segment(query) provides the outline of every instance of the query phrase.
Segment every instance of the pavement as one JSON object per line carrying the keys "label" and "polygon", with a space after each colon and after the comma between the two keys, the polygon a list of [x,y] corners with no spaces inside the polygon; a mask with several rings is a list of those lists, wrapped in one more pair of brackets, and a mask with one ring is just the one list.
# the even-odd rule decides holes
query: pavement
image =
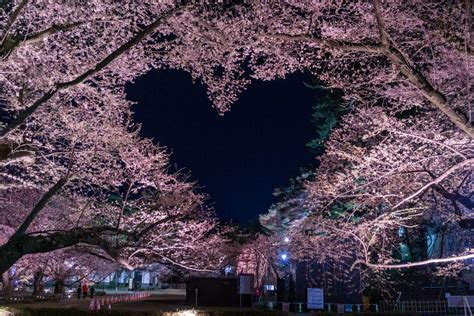
{"label": "pavement", "polygon": [[[182,309],[186,309],[185,304],[185,289],[165,289],[152,291],[152,295],[148,297],[134,301],[111,304],[112,310],[125,311],[131,312],[134,311],[141,311],[145,312],[149,310],[167,312],[174,311]],[[70,298],[56,301],[51,300],[30,302],[3,302],[2,305],[7,307],[18,308],[38,309],[45,308],[70,308],[88,311],[91,299],[89,298],[79,300],[75,297]],[[123,295],[127,292],[117,292],[113,291],[104,296],[95,297],[101,300],[110,298],[116,295]]]}

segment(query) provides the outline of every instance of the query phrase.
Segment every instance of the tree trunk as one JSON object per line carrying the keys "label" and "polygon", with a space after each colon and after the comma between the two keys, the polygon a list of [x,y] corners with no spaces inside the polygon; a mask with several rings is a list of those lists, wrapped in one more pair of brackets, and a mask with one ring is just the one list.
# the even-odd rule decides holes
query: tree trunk
{"label": "tree trunk", "polygon": [[64,276],[59,276],[56,280],[54,290],[54,294],[64,294],[65,279]]}
{"label": "tree trunk", "polygon": [[7,296],[11,294],[12,290],[12,289],[9,270],[8,270],[2,273],[2,285],[3,285],[2,289],[2,293]]}
{"label": "tree trunk", "polygon": [[42,287],[41,286],[44,274],[42,270],[40,269],[36,271],[34,275],[33,288],[34,286],[33,292],[33,296],[40,295],[42,291]]}
{"label": "tree trunk", "polygon": [[64,231],[58,231],[53,233],[42,235],[26,235],[14,238],[10,238],[7,242],[0,247],[0,273],[5,272],[23,256],[27,254],[44,253],[72,246],[81,243],[96,246],[107,252],[110,256],[114,258],[118,257],[118,252],[112,248],[108,240],[102,238],[102,234],[109,235],[114,234],[132,239],[134,241],[138,241],[138,238],[132,233],[120,230],[110,227],[105,226],[103,227],[81,228],[76,228]]}

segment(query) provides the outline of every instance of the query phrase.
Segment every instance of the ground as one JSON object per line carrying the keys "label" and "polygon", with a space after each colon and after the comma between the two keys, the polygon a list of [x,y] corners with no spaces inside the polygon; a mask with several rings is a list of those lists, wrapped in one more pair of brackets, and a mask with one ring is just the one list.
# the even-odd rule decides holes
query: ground
{"label": "ground", "polygon": [[[112,310],[123,312],[142,312],[155,311],[168,312],[189,308],[184,305],[185,295],[185,290],[168,289],[168,290],[155,291],[151,296],[137,301],[116,303],[111,305]],[[3,306],[19,309],[73,309],[85,311],[89,310],[90,298],[82,299],[78,300],[75,296],[71,298],[59,301],[41,301],[25,303],[8,302]],[[111,297],[115,295],[111,293],[105,297]],[[125,293],[120,293],[118,294],[122,295]],[[100,299],[104,297],[101,295]],[[2,316],[0,309],[0,316]]]}
{"label": "ground", "polygon": [[[116,303],[111,305],[111,313],[108,309],[102,310],[102,314],[125,315],[140,315],[147,316],[152,315],[175,316],[190,316],[229,315],[267,314],[281,314],[275,311],[256,310],[224,307],[200,308],[185,305],[185,289],[167,289],[165,290],[154,291],[150,297],[131,302]],[[46,301],[22,303],[14,302],[0,302],[0,316],[23,315],[59,315],[63,316],[70,315],[86,315],[89,310],[90,298],[79,300],[75,297],[59,301]],[[28,314],[11,314],[6,311],[12,309],[27,311],[35,311]],[[113,292],[108,294],[107,297],[115,296]],[[7,308],[2,310],[2,305]],[[123,292],[118,294],[123,296]]]}

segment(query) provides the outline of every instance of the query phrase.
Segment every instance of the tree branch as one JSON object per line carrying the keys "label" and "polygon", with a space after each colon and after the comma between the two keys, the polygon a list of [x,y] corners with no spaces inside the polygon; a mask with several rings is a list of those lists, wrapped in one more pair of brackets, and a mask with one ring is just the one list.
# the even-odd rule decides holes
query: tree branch
{"label": "tree branch", "polygon": [[69,81],[57,83],[50,90],[46,92],[35,102],[29,107],[22,112],[20,114],[17,118],[0,131],[0,137],[3,137],[19,126],[42,105],[48,101],[59,91],[78,85],[105,68],[128,51],[146,37],[151,34],[160,26],[164,19],[172,15],[182,9],[182,7],[175,7],[175,8],[164,14],[152,23],[147,26],[128,41],[115,50],[98,63],[93,67]]}
{"label": "tree branch", "polygon": [[379,32],[380,38],[384,53],[389,60],[394,64],[399,67],[400,71],[405,77],[410,82],[419,89],[422,94],[434,105],[440,110],[457,126],[472,138],[474,138],[474,129],[467,117],[458,113],[448,106],[446,97],[440,92],[433,87],[426,77],[413,66],[397,48],[390,44],[385,29],[383,19],[381,14],[380,1],[378,0],[373,0],[374,13],[377,23],[377,28]]}
{"label": "tree branch", "polygon": [[472,259],[474,258],[474,254],[469,254],[465,255],[445,258],[431,259],[423,261],[415,262],[400,264],[375,264],[368,262],[360,262],[364,265],[371,268],[386,270],[393,269],[399,269],[423,266],[431,264],[446,263],[464,260]]}
{"label": "tree branch", "polygon": [[[28,3],[29,0],[24,0],[20,2],[20,3],[15,9],[9,18],[9,20],[6,25],[0,38],[2,46],[7,37],[7,35],[11,27],[14,23],[18,17],[20,13]],[[8,5],[13,3],[13,1],[9,0],[3,0],[0,6],[1,9],[5,10]]]}
{"label": "tree branch", "polygon": [[287,34],[270,34],[269,36],[275,38],[290,41],[303,41],[319,45],[323,48],[330,49],[338,49],[347,51],[383,54],[395,65],[397,66],[404,77],[412,84],[419,89],[423,96],[442,112],[459,128],[472,138],[474,138],[474,129],[467,116],[458,113],[450,107],[445,96],[439,91],[434,88],[425,76],[415,68],[411,64],[399,50],[392,45],[390,43],[384,27],[384,23],[381,15],[379,0],[373,0],[374,6],[374,13],[376,18],[378,31],[380,36],[381,44],[373,44],[367,45],[328,39],[324,39],[305,34],[299,34],[295,35]]}
{"label": "tree branch", "polygon": [[35,155],[35,147],[27,145],[22,145],[18,146],[17,144],[11,143],[0,143],[0,163],[4,166],[11,163],[20,161],[24,161],[33,160]]}
{"label": "tree branch", "polygon": [[298,34],[294,35],[290,34],[279,33],[277,34],[271,34],[268,36],[278,39],[289,41],[303,41],[315,44],[320,45],[327,48],[336,49],[347,51],[359,52],[378,53],[378,54],[382,53],[381,45],[365,44],[355,43],[330,39],[326,39],[315,37],[309,34]]}
{"label": "tree branch", "polygon": [[437,145],[445,148],[455,153],[466,160],[467,156],[455,148],[446,144],[442,142],[431,139],[418,135],[414,133],[408,133],[398,130],[392,130],[389,132],[397,134],[402,136],[415,138],[423,141],[429,143]]}
{"label": "tree branch", "polygon": [[173,265],[178,266],[187,270],[199,272],[209,272],[213,273],[220,272],[217,270],[213,270],[197,268],[191,267],[177,262],[161,254],[154,250],[149,250],[152,252],[153,252],[160,257],[167,261]]}
{"label": "tree branch", "polygon": [[455,171],[464,167],[467,166],[474,164],[474,158],[472,158],[463,161],[451,167],[435,179],[426,184],[415,192],[409,196],[404,199],[393,207],[392,209],[396,209],[397,208],[416,197],[432,186],[438,184],[448,177],[449,175]]}
{"label": "tree branch", "polygon": [[81,22],[76,22],[68,24],[60,25],[53,25],[48,28],[29,35],[25,37],[21,36],[8,37],[5,39],[0,47],[0,57],[4,57],[10,54],[22,44],[32,42],[39,41],[45,38],[50,35],[63,31],[69,30],[77,26],[81,25],[85,23],[84,21],[79,21]]}
{"label": "tree branch", "polygon": [[32,234],[26,234],[14,238],[10,238],[4,245],[0,246],[0,274],[6,271],[17,261],[24,255],[38,253],[44,253],[59,249],[65,248],[80,244],[84,244],[96,246],[102,249],[114,259],[119,259],[118,253],[118,249],[112,247],[110,241],[103,237],[110,233],[125,236],[137,240],[137,236],[132,233],[107,226],[99,226],[101,227],[81,228],[76,228],[64,231],[57,231],[52,233]]}
{"label": "tree branch", "polygon": [[389,46],[388,35],[387,35],[383,19],[382,17],[380,1],[378,0],[373,0],[374,14],[376,19],[376,23],[380,38],[382,46],[384,47],[388,47]]}
{"label": "tree branch", "polygon": [[67,177],[63,177],[56,182],[42,197],[25,219],[18,229],[14,233],[11,238],[16,238],[21,236],[25,234],[28,228],[34,220],[39,213],[45,206],[54,195],[65,185],[67,181]]}
{"label": "tree branch", "polygon": [[386,49],[385,54],[392,63],[399,67],[400,71],[409,82],[419,89],[423,96],[427,99],[436,107],[444,113],[450,120],[454,124],[472,138],[474,138],[474,129],[471,123],[466,116],[458,113],[451,108],[450,107],[445,96],[440,92],[434,88],[424,75],[423,75],[409,63],[400,51],[392,46],[390,46]]}

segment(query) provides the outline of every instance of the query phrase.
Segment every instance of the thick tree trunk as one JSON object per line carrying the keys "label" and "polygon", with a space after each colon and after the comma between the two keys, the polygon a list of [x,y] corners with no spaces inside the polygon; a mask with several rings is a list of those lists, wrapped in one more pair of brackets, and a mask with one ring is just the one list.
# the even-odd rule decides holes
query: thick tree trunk
{"label": "thick tree trunk", "polygon": [[2,285],[3,285],[2,289],[2,293],[7,296],[11,294],[12,290],[12,286],[10,278],[10,274],[8,270],[2,273]]}
{"label": "thick tree trunk", "polygon": [[33,296],[39,295],[42,294],[42,286],[41,286],[43,279],[44,274],[42,270],[40,269],[36,271],[34,275],[33,287]]}
{"label": "thick tree trunk", "polygon": [[61,276],[56,279],[54,290],[54,294],[64,294],[64,292],[65,280],[63,276]]}
{"label": "thick tree trunk", "polygon": [[112,235],[120,235],[125,239],[130,238],[131,241],[138,241],[138,237],[134,234],[111,227],[103,226],[105,227],[78,228],[41,235],[26,235],[14,238],[10,238],[6,244],[0,246],[0,274],[6,271],[23,256],[27,254],[42,253],[73,246],[79,243],[97,246],[107,252],[114,259],[119,257],[118,253],[102,235],[110,237]]}

